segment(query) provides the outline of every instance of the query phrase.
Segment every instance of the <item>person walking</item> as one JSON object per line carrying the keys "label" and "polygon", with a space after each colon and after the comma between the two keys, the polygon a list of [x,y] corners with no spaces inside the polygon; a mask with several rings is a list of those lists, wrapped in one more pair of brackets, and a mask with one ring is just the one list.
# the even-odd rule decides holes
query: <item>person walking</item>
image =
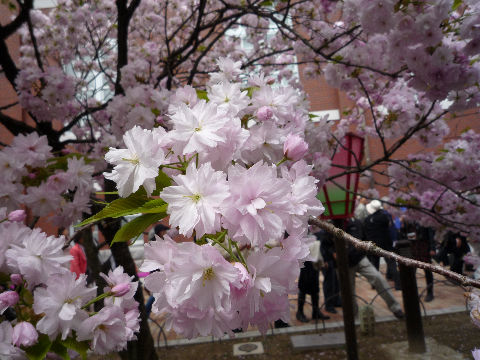
{"label": "person walking", "polygon": [[[348,254],[349,276],[353,295],[355,299],[354,304],[355,308],[354,311],[356,315],[358,312],[358,306],[355,295],[355,281],[357,273],[365,277],[370,284],[374,287],[378,294],[385,302],[390,310],[397,319],[404,319],[404,314],[399,303],[393,295],[386,280],[381,274],[366,257],[364,252],[357,249],[350,242],[348,245]],[[362,224],[358,219],[353,218],[348,220],[346,227],[346,232],[360,240],[365,240],[365,237]]]}

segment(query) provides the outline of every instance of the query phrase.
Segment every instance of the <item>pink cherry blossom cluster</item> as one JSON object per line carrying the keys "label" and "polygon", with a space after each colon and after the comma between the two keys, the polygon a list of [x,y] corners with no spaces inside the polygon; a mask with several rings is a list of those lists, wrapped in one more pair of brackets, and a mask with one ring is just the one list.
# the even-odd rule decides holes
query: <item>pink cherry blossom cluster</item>
{"label": "pink cherry blossom cluster", "polygon": [[152,310],[167,314],[167,327],[188,337],[211,334],[219,336],[236,328],[245,328],[251,324],[266,332],[270,322],[282,318],[287,321],[289,314],[288,294],[295,292],[300,266],[309,255],[309,247],[312,240],[307,234],[307,217],[320,215],[325,209],[317,198],[317,181],[311,174],[313,168],[302,159],[308,150],[303,131],[310,121],[302,97],[290,88],[272,87],[257,77],[252,78],[256,87],[251,95],[235,80],[240,64],[228,59],[219,59],[221,71],[208,81],[206,98],[201,98],[191,86],[180,88],[170,97],[170,103],[165,121],[168,131],[159,126],[149,130],[135,126],[123,135],[125,149],[110,148],[104,158],[115,167],[106,177],[116,182],[120,196],[126,197],[143,187],[150,196],[156,189],[155,179],[160,169],[170,176],[173,184],[160,190],[159,197],[167,203],[170,225],[187,237],[195,236],[202,243],[175,243],[168,236],[146,245],[145,262],[140,271],[154,272],[145,279],[146,286],[157,297]]}
{"label": "pink cherry blossom cluster", "polygon": [[[111,117],[112,125],[112,132],[116,137],[120,139],[122,135],[136,125],[146,129],[152,129],[161,118],[161,114],[165,114],[168,108],[169,93],[167,90],[157,91],[152,87],[144,85],[133,87],[126,87],[125,95],[115,96],[108,106],[107,113]],[[127,75],[125,67],[121,74]],[[124,76],[121,81],[125,81],[126,76]]]}
{"label": "pink cherry blossom cluster", "polygon": [[28,135],[19,135],[14,138],[11,144],[0,151],[0,165],[3,170],[0,174],[0,181],[2,185],[0,192],[0,206],[5,206],[9,210],[14,210],[25,204],[30,210],[33,216],[46,216],[51,215],[55,225],[65,227],[81,218],[83,212],[89,213],[89,203],[90,195],[93,190],[92,174],[95,166],[85,163],[85,157],[68,156],[64,159],[66,164],[62,165],[59,159],[54,157],[48,144],[46,136],[38,136],[37,132]]}
{"label": "pink cherry blossom cluster", "polygon": [[425,152],[421,154],[411,155],[409,160],[391,165],[389,171],[392,180],[390,198],[392,202],[409,205],[413,207],[410,215],[427,226],[439,226],[438,220],[421,212],[420,209],[433,209],[433,215],[437,214],[450,221],[453,226],[469,233],[473,239],[477,239],[480,235],[476,227],[479,208],[480,198],[476,189],[478,185],[476,179],[480,168],[479,147],[479,135],[472,130],[468,130],[458,138],[445,143],[441,150],[433,152]]}
{"label": "pink cherry blossom cluster", "polygon": [[[138,304],[133,298],[138,284],[119,267],[107,275],[101,274],[107,282],[103,295],[96,298],[97,286],[87,287],[84,273],[77,278],[76,274],[69,271],[68,265],[72,257],[63,250],[66,238],[49,236],[37,229],[32,230],[19,222],[12,222],[5,218],[6,208],[0,208],[0,216],[3,220],[0,224],[0,280],[0,320],[0,355],[10,358],[16,356],[23,358],[28,348],[36,344],[40,334],[48,335],[50,341],[63,341],[67,339],[78,342],[87,341],[95,353],[104,354],[125,348],[128,341],[136,338],[135,334],[139,329],[139,317]],[[101,298],[105,298],[105,306],[97,313],[90,313],[89,305]]]}
{"label": "pink cherry blossom cluster", "polygon": [[240,261],[234,262],[225,260],[218,248],[210,244],[200,246],[194,243],[176,243],[165,234],[164,240],[160,238],[146,245],[145,260],[141,271],[155,271],[145,278],[145,285],[156,296],[152,311],[166,314],[166,328],[190,338],[200,335],[204,336],[210,334],[220,337],[225,333],[232,334],[233,329],[242,328],[246,329],[249,324],[256,326],[263,332],[267,331],[271,322],[281,318],[285,321],[289,321],[289,309],[288,294],[297,291],[296,279],[299,274],[299,263],[308,258],[309,252],[309,242],[315,241],[302,235],[290,236],[279,243],[282,247],[251,249],[238,254]]}
{"label": "pink cherry blossom cluster", "polygon": [[[447,97],[465,96],[464,107],[475,107],[478,103],[478,97],[466,96],[471,93],[480,75],[480,68],[473,60],[479,55],[480,33],[477,26],[479,5],[477,1],[464,1],[462,6],[454,6],[454,0],[416,3],[410,1],[399,3],[393,0],[353,0],[338,3],[338,9],[343,15],[340,21],[329,27],[324,23],[317,24],[313,21],[305,24],[301,24],[302,29],[313,42],[314,36],[327,27],[329,32],[327,36],[352,31],[352,36],[337,36],[337,40],[328,47],[334,49],[339,63],[328,65],[324,72],[331,83],[348,91],[358,89],[357,77],[360,75],[367,85],[369,91],[374,89],[372,84],[396,79],[392,77],[375,76],[369,80],[368,75],[372,69],[391,74],[400,74],[398,80],[407,81],[409,86],[416,91],[424,92],[426,97],[431,100],[441,100]],[[303,44],[297,46],[297,51],[310,58],[314,57],[312,50]],[[305,9],[297,8],[299,20]],[[316,20],[321,18],[318,5],[316,11]],[[352,66],[365,67],[357,73]],[[316,5],[311,4],[312,11]],[[315,72],[309,68],[310,74]]]}
{"label": "pink cherry blossom cluster", "polygon": [[50,122],[57,120],[63,121],[74,116],[79,111],[80,105],[75,99],[75,80],[58,67],[51,66],[42,71],[35,67],[29,67],[21,71],[16,79],[20,105],[26,110],[31,112],[39,121]]}

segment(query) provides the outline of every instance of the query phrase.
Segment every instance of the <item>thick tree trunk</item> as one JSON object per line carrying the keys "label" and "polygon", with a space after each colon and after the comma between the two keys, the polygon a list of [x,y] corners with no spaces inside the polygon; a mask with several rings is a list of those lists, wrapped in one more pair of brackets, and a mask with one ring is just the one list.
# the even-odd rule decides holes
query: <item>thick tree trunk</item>
{"label": "thick tree trunk", "polygon": [[[151,334],[145,309],[145,305],[143,293],[143,287],[139,285],[134,299],[139,303],[139,308],[141,320],[140,327],[140,331],[137,335],[137,340],[128,342],[127,350],[121,352],[120,355],[123,359],[133,360],[140,359],[156,360],[158,358],[156,352],[153,338]],[[127,243],[116,243],[110,246],[116,265],[123,266],[125,272],[134,276],[138,280],[135,264],[128,247]],[[120,227],[120,220],[108,219],[105,227],[101,227],[101,231],[104,236],[106,243],[111,244],[115,234]],[[105,180],[105,192],[111,192],[116,190],[115,185],[112,181]],[[115,198],[111,195],[107,195],[106,199],[109,203]]]}
{"label": "thick tree trunk", "polygon": [[[96,244],[94,243],[92,234],[91,227],[82,230],[81,238],[83,241],[83,245],[85,253],[87,260],[87,267],[89,271],[97,286],[97,295],[103,294],[103,289],[106,285],[106,281],[99,275],[101,271],[101,265],[100,261],[98,257],[98,250]],[[94,304],[95,311],[99,311],[103,305],[103,301],[99,301]]]}

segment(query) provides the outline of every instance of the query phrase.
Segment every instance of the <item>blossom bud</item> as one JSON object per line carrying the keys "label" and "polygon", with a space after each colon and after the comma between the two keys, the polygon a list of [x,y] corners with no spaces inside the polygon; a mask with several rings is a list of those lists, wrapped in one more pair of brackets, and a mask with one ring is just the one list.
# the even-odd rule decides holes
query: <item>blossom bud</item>
{"label": "blossom bud", "polygon": [[112,292],[114,296],[119,297],[121,297],[127,294],[130,290],[130,284],[128,283],[123,283],[116,285],[112,288],[111,292]]}
{"label": "blossom bud", "polygon": [[11,274],[10,279],[13,284],[17,286],[18,286],[22,285],[23,281],[22,276],[19,274]]}
{"label": "blossom bud", "polygon": [[297,161],[301,159],[308,151],[308,145],[301,137],[297,135],[289,134],[286,139],[284,143],[284,155],[288,160]]}
{"label": "blossom bud", "polygon": [[36,174],[34,173],[29,173],[28,176],[30,179],[35,179],[36,178]]}
{"label": "blossom bud", "polygon": [[9,307],[13,306],[18,302],[19,298],[19,296],[17,292],[13,291],[6,291],[0,294],[0,314],[4,314],[2,313]]}
{"label": "blossom bud", "polygon": [[20,322],[13,328],[12,339],[13,344],[18,347],[21,346],[29,347],[37,343],[38,339],[38,334],[35,328],[31,323],[27,322]]}
{"label": "blossom bud", "polygon": [[273,117],[273,112],[271,108],[267,106],[261,106],[257,111],[257,117],[260,121],[264,121],[268,120]]}
{"label": "blossom bud", "polygon": [[26,213],[24,210],[20,209],[19,210],[15,210],[9,213],[8,215],[8,219],[9,221],[22,222],[24,221],[26,217]]}

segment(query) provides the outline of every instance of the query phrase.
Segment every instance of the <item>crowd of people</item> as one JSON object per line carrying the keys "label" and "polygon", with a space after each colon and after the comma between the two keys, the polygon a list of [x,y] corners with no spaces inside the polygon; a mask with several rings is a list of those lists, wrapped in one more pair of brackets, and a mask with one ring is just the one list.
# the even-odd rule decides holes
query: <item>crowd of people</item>
{"label": "crowd of people", "polygon": [[[458,233],[449,232],[443,235],[440,241],[433,228],[422,226],[414,221],[408,220],[405,216],[393,217],[389,211],[387,203],[379,200],[373,200],[369,202],[364,198],[360,198],[353,217],[343,223],[345,231],[356,238],[366,241],[371,241],[384,250],[396,252],[398,247],[409,247],[411,258],[428,263],[434,261],[449,267],[453,271],[463,275],[464,263],[463,258],[470,250],[466,237]],[[312,301],[312,319],[329,319],[328,315],[323,314],[318,306],[319,292],[319,270],[323,275],[324,308],[327,313],[337,314],[336,308],[341,306],[341,302],[334,241],[331,235],[324,230],[312,231],[320,243],[321,255],[317,263],[307,262],[301,270],[299,281],[298,310],[295,318],[302,322],[309,322],[304,313],[305,294],[310,294]],[[387,270],[385,276],[380,271],[380,257],[371,254],[367,255],[349,243],[348,248],[348,262],[351,288],[354,299],[354,312],[358,314],[358,307],[355,294],[355,280],[357,274],[365,277],[372,287],[385,302],[390,310],[400,320],[404,315],[400,305],[393,295],[393,291],[401,290],[400,276],[396,261],[389,258],[384,258]],[[426,282],[424,302],[430,302],[434,300],[434,281],[432,272],[424,269]],[[391,286],[388,281],[392,282]]]}

